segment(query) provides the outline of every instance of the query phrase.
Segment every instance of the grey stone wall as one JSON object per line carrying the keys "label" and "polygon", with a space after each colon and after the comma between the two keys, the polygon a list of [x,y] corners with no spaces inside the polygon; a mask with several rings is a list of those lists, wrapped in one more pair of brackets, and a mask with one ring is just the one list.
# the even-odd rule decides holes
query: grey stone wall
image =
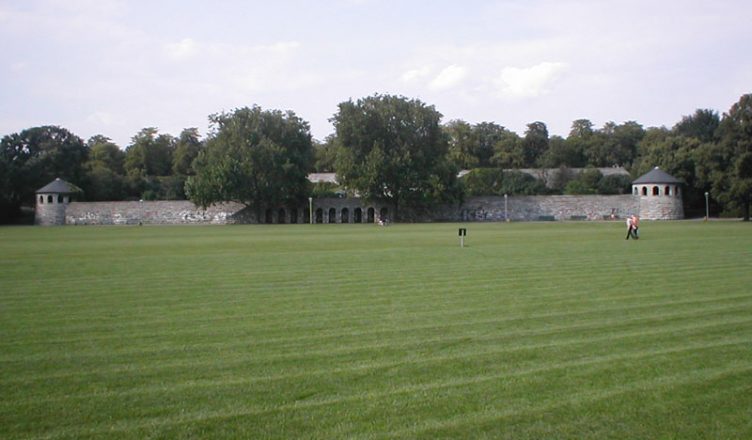
{"label": "grey stone wall", "polygon": [[630,195],[617,195],[605,196],[590,195],[586,196],[517,196],[508,198],[505,211],[505,202],[504,197],[493,196],[481,197],[470,197],[461,205],[448,205],[440,207],[429,213],[424,213],[412,219],[416,221],[505,221],[507,217],[511,221],[564,220],[602,220],[612,218],[623,218],[628,215],[639,214],[640,205],[638,197]]}
{"label": "grey stone wall", "polygon": [[[57,195],[55,195],[52,202],[48,202],[47,195],[43,195],[44,202],[40,203],[38,199],[35,208],[35,224],[45,226],[63,225],[65,222],[65,218],[68,196],[65,197],[65,202],[61,203],[57,202]],[[37,195],[37,199],[41,196]]]}
{"label": "grey stone wall", "polygon": [[[629,195],[611,196],[517,196],[508,198],[506,209],[504,197],[470,197],[462,204],[440,206],[429,211],[419,211],[403,208],[400,213],[402,221],[426,222],[439,221],[505,221],[507,217],[511,221],[564,220],[600,220],[612,218],[622,218],[632,214],[637,214],[644,218],[652,218],[641,213],[641,197]],[[72,202],[68,204],[64,217],[65,224],[78,225],[181,224],[287,223],[292,223],[291,216],[295,216],[295,223],[305,223],[309,221],[308,206],[262,209],[258,218],[255,210],[236,203],[227,203],[210,207],[204,210],[187,201],[145,201],[141,202]],[[394,213],[391,207],[354,198],[328,198],[313,200],[314,223],[361,223],[378,222],[382,211],[390,221]],[[282,212],[286,216],[279,219]]]}
{"label": "grey stone wall", "polygon": [[236,203],[227,203],[210,207],[204,210],[187,201],[144,201],[142,202],[70,202],[65,212],[65,223],[72,225],[119,225],[142,224],[228,224],[239,222],[233,217],[243,211],[244,206]]}

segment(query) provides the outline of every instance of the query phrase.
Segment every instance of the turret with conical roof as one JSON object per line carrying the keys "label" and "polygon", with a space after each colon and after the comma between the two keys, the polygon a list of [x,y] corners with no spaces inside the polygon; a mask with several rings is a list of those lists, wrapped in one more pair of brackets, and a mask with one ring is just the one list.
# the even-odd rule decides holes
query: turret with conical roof
{"label": "turret with conical roof", "polygon": [[647,173],[641,176],[632,182],[633,195],[640,197],[640,217],[652,220],[667,220],[684,219],[681,185],[681,181],[662,170],[657,166]]}
{"label": "turret with conical roof", "polygon": [[55,180],[36,191],[35,225],[65,225],[65,214],[68,203],[70,203],[72,196],[81,192],[80,188],[57,177]]}

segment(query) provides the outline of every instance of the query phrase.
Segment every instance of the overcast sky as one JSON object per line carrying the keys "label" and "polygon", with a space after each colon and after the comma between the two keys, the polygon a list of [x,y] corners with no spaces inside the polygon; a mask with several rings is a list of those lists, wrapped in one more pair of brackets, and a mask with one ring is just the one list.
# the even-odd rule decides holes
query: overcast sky
{"label": "overcast sky", "polygon": [[176,137],[184,128],[197,127],[204,136],[208,129],[208,115],[258,103],[264,109],[292,110],[310,124],[313,136],[321,140],[334,131],[329,120],[336,112],[338,103],[379,93],[403,95],[433,105],[445,116],[443,120],[494,121],[522,135],[530,121],[544,121],[552,134],[567,135],[573,119],[588,118],[599,128],[606,122],[636,121],[647,127],[672,125],[698,107],[724,112],[743,94],[752,92],[752,1],[656,0],[609,1],[583,0],[484,1],[402,0],[238,1],[0,0],[0,136],[37,125],[59,125],[86,139],[95,134],[104,134],[124,148],[141,128],[153,126]]}

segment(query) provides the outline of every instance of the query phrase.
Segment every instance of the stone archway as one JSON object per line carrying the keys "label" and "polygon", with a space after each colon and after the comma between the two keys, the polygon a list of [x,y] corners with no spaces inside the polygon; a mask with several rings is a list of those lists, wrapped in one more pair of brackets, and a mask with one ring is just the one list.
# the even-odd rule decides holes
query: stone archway
{"label": "stone archway", "polygon": [[323,210],[322,208],[318,208],[315,212],[315,223],[319,223],[319,224],[323,223]]}
{"label": "stone archway", "polygon": [[328,223],[336,223],[336,209],[334,208],[330,208],[328,212]]}
{"label": "stone archway", "polygon": [[362,223],[362,210],[360,207],[356,207],[353,214],[353,222],[356,223]]}
{"label": "stone archway", "polygon": [[369,207],[367,210],[367,223],[374,223],[375,221],[375,211],[373,207]]}
{"label": "stone archway", "polygon": [[350,222],[349,219],[350,218],[349,213],[349,209],[345,207],[345,208],[342,209],[340,215],[340,222],[343,223],[348,223]]}

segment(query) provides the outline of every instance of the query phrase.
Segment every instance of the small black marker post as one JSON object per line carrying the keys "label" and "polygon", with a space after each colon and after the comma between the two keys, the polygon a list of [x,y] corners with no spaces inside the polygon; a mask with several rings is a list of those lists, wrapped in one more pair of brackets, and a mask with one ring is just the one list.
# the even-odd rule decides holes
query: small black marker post
{"label": "small black marker post", "polygon": [[465,228],[459,228],[458,234],[460,239],[460,245],[462,249],[464,246],[464,238],[467,234],[467,229]]}

